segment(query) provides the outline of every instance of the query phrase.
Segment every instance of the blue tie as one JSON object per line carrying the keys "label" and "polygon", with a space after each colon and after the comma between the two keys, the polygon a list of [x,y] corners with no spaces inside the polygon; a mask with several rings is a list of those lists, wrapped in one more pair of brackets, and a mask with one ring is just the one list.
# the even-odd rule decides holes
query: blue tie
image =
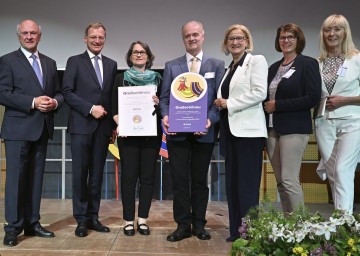
{"label": "blue tie", "polygon": [[98,61],[100,59],[99,56],[96,55],[94,58],[94,66],[98,80],[101,87],[102,87],[102,78],[100,68]]}
{"label": "blue tie", "polygon": [[43,77],[41,72],[40,67],[37,61],[37,56],[33,54],[30,56],[33,60],[33,62],[32,66],[35,72],[42,87],[43,87]]}

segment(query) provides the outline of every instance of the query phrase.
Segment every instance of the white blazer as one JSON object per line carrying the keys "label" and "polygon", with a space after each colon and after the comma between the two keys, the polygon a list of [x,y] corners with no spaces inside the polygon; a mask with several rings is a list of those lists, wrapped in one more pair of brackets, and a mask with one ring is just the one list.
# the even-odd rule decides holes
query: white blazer
{"label": "white blazer", "polygon": [[[261,55],[252,55],[248,53],[245,58],[243,65],[238,67],[233,76],[230,82],[229,93],[229,97],[227,102],[229,126],[232,134],[237,137],[263,137],[267,138],[267,133],[266,122],[262,102],[266,99],[267,93],[267,86],[268,66],[265,57]],[[222,80],[217,93],[217,98],[222,98],[221,89],[224,81],[230,70],[228,69]]]}
{"label": "white blazer", "polygon": [[[345,60],[342,66],[344,70],[338,77],[335,84],[333,89],[331,95],[346,96],[360,96],[360,54],[356,54],[350,59],[345,59]],[[342,107],[341,107],[327,113],[327,118],[332,119],[332,118],[351,119],[356,119],[360,118],[360,106],[354,105],[347,105]],[[329,95],[324,83],[323,81],[322,86],[322,98]],[[320,62],[320,69],[323,70],[323,62]]]}

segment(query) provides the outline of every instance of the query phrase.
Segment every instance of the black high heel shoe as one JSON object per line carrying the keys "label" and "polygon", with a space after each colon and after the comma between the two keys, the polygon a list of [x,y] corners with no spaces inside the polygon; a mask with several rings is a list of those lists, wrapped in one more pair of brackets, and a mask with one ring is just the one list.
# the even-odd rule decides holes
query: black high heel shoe
{"label": "black high heel shoe", "polygon": [[[133,224],[129,224],[125,226],[124,229],[124,234],[127,236],[133,236],[135,235],[135,231],[134,226]],[[133,227],[130,229],[125,229],[128,227]]]}
{"label": "black high heel shoe", "polygon": [[[137,228],[138,232],[142,235],[150,235],[150,230],[148,225],[146,224],[141,224],[137,223]],[[147,227],[145,228],[140,228],[142,227]]]}

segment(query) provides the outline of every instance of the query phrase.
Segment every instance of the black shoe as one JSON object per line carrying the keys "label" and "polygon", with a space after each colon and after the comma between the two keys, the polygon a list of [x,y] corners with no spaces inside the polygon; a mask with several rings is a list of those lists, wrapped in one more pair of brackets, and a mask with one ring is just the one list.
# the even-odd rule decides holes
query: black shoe
{"label": "black shoe", "polygon": [[210,234],[203,228],[205,227],[201,227],[197,228],[193,228],[192,233],[192,235],[196,236],[198,239],[203,240],[210,240],[211,238]]}
{"label": "black shoe", "polygon": [[16,228],[14,232],[16,236],[19,236],[23,231],[22,227],[21,229],[18,228],[17,230]]}
{"label": "black shoe", "polygon": [[87,222],[87,227],[88,229],[93,230],[99,232],[110,232],[110,229],[106,226],[105,226],[97,219],[92,219]]}
{"label": "black shoe", "polygon": [[24,235],[27,236],[35,236],[47,238],[55,237],[54,233],[44,228],[40,225],[40,224],[36,225],[36,226],[24,229]]}
{"label": "black shoe", "polygon": [[10,232],[6,232],[3,242],[4,245],[7,246],[16,246],[18,244],[17,240],[17,236],[14,231],[8,231]]}
{"label": "black shoe", "polygon": [[182,240],[186,238],[192,237],[191,236],[191,229],[189,228],[185,229],[180,227],[178,227],[174,232],[167,236],[167,241],[174,242]]}
{"label": "black shoe", "polygon": [[[133,224],[129,224],[125,226],[124,229],[124,234],[127,236],[133,236],[135,235],[135,231],[134,226]],[[125,229],[128,227],[133,227],[130,229]]]}
{"label": "black shoe", "polygon": [[78,237],[86,237],[88,234],[87,230],[87,226],[85,222],[79,222],[76,229],[75,230],[75,235]]}
{"label": "black shoe", "polygon": [[[148,225],[146,224],[141,224],[137,223],[137,228],[138,232],[142,235],[150,235],[150,230]],[[143,227],[145,228],[140,228]]]}

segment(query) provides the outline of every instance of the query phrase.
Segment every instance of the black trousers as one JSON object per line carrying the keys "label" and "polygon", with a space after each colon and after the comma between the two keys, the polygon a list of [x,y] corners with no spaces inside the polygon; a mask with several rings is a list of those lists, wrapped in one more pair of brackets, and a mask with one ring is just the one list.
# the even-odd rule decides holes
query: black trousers
{"label": "black trousers", "polygon": [[207,184],[207,176],[209,165],[214,147],[214,143],[202,143],[197,141],[194,136],[190,135],[183,141],[167,140],[167,146],[169,154],[169,160],[173,184],[173,211],[174,219],[181,228],[188,228],[192,225],[196,228],[205,226],[206,222],[205,218],[208,200],[209,190]]}
{"label": "black trousers", "polygon": [[225,176],[226,192],[229,211],[229,225],[230,237],[239,238],[239,229],[242,219],[248,212],[250,208],[255,207],[259,204],[259,192],[261,179],[262,169],[263,150],[265,145],[265,138],[249,137],[236,137],[231,134],[227,120],[220,124],[223,126],[221,130],[225,136],[226,155],[225,160]]}
{"label": "black trousers", "polygon": [[42,191],[43,177],[49,136],[45,125],[41,137],[36,141],[27,141],[5,140],[6,164],[5,204],[5,219],[8,224],[4,226],[5,232],[14,231],[20,231],[24,228],[30,227],[38,224],[40,219],[40,206]]}
{"label": "black trousers", "polygon": [[109,141],[109,136],[104,136],[99,127],[91,134],[71,134],[72,167],[73,211],[74,218],[79,222],[84,222],[90,219],[97,219],[100,206],[102,182],[103,180],[103,172],[107,154]]}
{"label": "black trousers", "polygon": [[143,218],[148,218],[153,193],[156,165],[161,144],[161,136],[155,136],[153,137],[134,137],[118,138],[118,144],[121,162],[121,190],[123,209],[123,218],[127,221],[133,221],[135,218],[135,202],[137,186],[136,185],[139,179],[139,194],[138,217]]}

